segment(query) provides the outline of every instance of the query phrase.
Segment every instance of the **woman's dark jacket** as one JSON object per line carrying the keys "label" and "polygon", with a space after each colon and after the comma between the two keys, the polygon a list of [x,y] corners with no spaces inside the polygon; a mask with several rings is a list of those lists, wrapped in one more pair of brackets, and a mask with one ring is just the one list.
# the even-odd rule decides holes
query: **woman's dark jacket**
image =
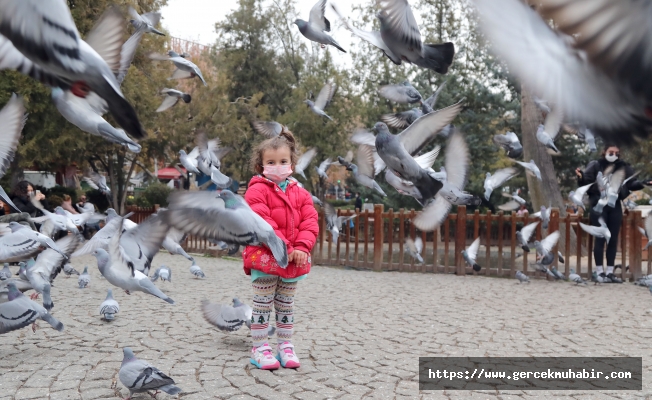
{"label": "woman's dark jacket", "polygon": [[[14,196],[11,200],[21,212],[26,212],[32,217],[36,217],[44,215],[40,210],[33,205],[29,199],[21,196]],[[44,208],[49,209],[49,205],[46,199],[40,200]]]}
{"label": "woman's dark jacket", "polygon": [[[608,162],[605,158],[600,159],[591,161],[583,172],[582,177],[578,177],[578,186],[584,186],[590,184],[596,181],[598,172],[602,172],[604,174],[605,169],[610,165],[613,165],[613,173],[621,168],[625,168],[625,180],[634,174],[634,170],[631,165],[621,160],[620,159],[613,163]],[[634,179],[632,179],[622,186],[619,192],[619,200],[623,200],[629,196],[631,191],[635,191],[643,189],[644,185],[640,182]],[[589,188],[587,193],[591,207],[594,207],[600,199],[600,193],[598,185],[594,185]]]}

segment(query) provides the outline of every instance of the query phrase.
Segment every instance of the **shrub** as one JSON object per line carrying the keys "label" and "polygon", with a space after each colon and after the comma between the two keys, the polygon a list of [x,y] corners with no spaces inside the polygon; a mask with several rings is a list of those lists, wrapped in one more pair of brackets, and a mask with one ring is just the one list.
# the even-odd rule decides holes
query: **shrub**
{"label": "shrub", "polygon": [[95,205],[97,209],[101,212],[107,211],[105,210],[110,207],[109,201],[105,195],[98,190],[93,189],[86,191],[87,201]]}
{"label": "shrub", "polygon": [[[168,203],[167,201],[168,197],[173,190],[166,185],[159,183],[153,183],[148,186],[141,194],[136,197],[136,205],[143,207],[152,207],[157,204],[163,207],[167,207]],[[147,205],[140,205],[142,204],[149,204]]]}
{"label": "shrub", "polygon": [[50,194],[47,198],[50,208],[54,209],[54,208],[62,205],[63,201],[63,197],[61,197],[55,194],[54,195]]}

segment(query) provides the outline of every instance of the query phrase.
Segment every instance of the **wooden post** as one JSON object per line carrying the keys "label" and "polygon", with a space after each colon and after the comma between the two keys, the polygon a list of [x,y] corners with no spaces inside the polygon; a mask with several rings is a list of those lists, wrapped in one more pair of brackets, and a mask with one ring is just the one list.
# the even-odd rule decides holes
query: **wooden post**
{"label": "wooden post", "polygon": [[465,249],[466,235],[466,206],[461,205],[457,207],[457,215],[455,241],[454,252],[455,250],[455,261],[456,273],[458,276],[462,276],[466,275],[465,261],[460,253]]}
{"label": "wooden post", "polygon": [[404,271],[404,248],[405,236],[404,232],[405,228],[404,226],[405,222],[404,208],[400,208],[399,211],[399,239],[398,237],[399,243],[399,266],[398,264],[399,271]]}
{"label": "wooden post", "polygon": [[387,270],[392,270],[393,247],[393,241],[394,219],[394,214],[393,209],[390,209],[388,213],[388,231],[387,229],[388,236],[388,263]]}
{"label": "wooden post", "polygon": [[375,271],[380,271],[382,267],[383,251],[383,227],[384,223],[382,215],[383,211],[383,204],[374,204],[374,253],[373,266]]}
{"label": "wooden post", "polygon": [[325,214],[326,213],[322,212],[318,214],[320,223],[319,238],[318,237],[319,243],[319,261],[323,263],[323,250],[324,238],[326,230]]}
{"label": "wooden post", "polygon": [[516,238],[516,218],[517,214],[514,210],[511,213],[511,228],[510,239],[511,247],[510,252],[511,250],[510,259],[510,277],[514,278],[515,274],[515,270],[516,244],[517,239]]}
{"label": "wooden post", "polygon": [[[571,249],[570,251],[571,243],[571,227],[570,223],[571,219],[570,215],[567,213],[564,219],[565,223],[564,222],[565,236],[565,255],[564,253],[565,261],[565,275],[569,277],[570,269],[570,259]],[[575,268],[577,269],[576,274],[580,274],[579,268]]]}
{"label": "wooden post", "polygon": [[[559,220],[560,215],[559,208],[554,207],[556,208],[552,208],[551,213],[549,225],[548,234],[550,234],[556,231],[559,231],[559,225],[560,227]],[[553,266],[559,271],[558,262],[559,264],[558,255],[559,242],[551,250],[554,256],[553,261]]]}
{"label": "wooden post", "polygon": [[501,277],[503,276],[503,235],[504,215],[504,211],[498,211],[498,262],[497,275]]}
{"label": "wooden post", "polygon": [[489,209],[486,214],[486,230],[485,251],[486,249],[485,257],[484,274],[489,276],[490,270],[490,258],[491,236],[492,227],[491,224],[491,219],[492,213]]}
{"label": "wooden post", "polygon": [[[640,210],[633,210],[631,213],[631,220],[629,240],[630,242],[629,268],[630,276],[630,281],[633,282],[642,276],[642,251],[641,242],[642,244],[641,234],[638,228],[642,223],[642,216]],[[623,281],[626,273],[625,265],[623,265],[621,269],[623,276]]]}

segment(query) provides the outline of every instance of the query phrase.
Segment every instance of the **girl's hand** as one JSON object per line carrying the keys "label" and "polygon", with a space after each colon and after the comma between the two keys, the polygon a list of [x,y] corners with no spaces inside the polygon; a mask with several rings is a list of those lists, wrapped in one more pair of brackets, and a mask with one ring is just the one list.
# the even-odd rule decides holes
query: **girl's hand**
{"label": "girl's hand", "polygon": [[576,175],[580,178],[582,177],[582,172],[580,168],[577,168],[575,171]]}
{"label": "girl's hand", "polygon": [[299,250],[295,250],[289,254],[288,258],[289,262],[294,262],[296,265],[300,266],[306,263],[308,258],[308,254],[304,252]]}

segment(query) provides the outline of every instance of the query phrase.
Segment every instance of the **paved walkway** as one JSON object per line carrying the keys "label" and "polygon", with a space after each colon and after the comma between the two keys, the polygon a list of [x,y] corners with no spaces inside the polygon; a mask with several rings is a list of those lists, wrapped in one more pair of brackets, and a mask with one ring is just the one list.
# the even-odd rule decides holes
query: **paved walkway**
{"label": "paved walkway", "polygon": [[[0,399],[98,399],[125,397],[128,392],[120,383],[112,390],[112,380],[116,379],[124,346],[131,346],[137,355],[170,375],[183,390],[180,399],[357,399],[366,398],[399,399],[532,399],[599,399],[652,397],[651,349],[652,299],[648,290],[630,284],[576,287],[568,283],[537,281],[527,285],[517,285],[514,280],[480,277],[388,272],[382,273],[315,267],[306,281],[300,282],[296,303],[295,347],[303,365],[299,370],[259,371],[249,365],[250,336],[246,329],[226,335],[204,321],[198,309],[202,299],[228,303],[234,295],[251,303],[249,281],[238,262],[211,258],[197,259],[208,279],[198,281],[188,271],[189,261],[160,253],[153,262],[157,267],[164,263],[173,269],[173,283],[156,283],[178,303],[174,307],[156,298],[139,293],[128,296],[122,291],[114,291],[122,310],[113,323],[102,322],[97,311],[110,285],[101,278],[92,257],[73,260],[73,265],[80,271],[86,262],[91,268],[91,288],[78,290],[76,278],[58,277],[53,288],[54,314],[66,325],[63,333],[56,332],[43,323],[35,335],[28,328],[0,336]],[[419,392],[417,380],[418,356],[643,356],[645,389],[641,392],[579,392],[547,391]],[[171,398],[163,393],[158,399]],[[146,394],[134,398],[148,399]]]}

